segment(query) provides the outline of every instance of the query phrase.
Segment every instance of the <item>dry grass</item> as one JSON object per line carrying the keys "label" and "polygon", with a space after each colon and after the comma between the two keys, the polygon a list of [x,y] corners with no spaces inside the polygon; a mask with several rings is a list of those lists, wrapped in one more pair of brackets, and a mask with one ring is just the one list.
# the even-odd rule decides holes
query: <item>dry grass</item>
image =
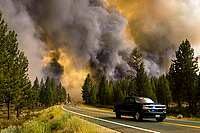
{"label": "dry grass", "polygon": [[20,126],[11,126],[8,128],[1,131],[1,133],[47,133],[114,133],[114,131],[97,125],[84,120],[79,118],[79,117],[72,115],[62,110],[60,106],[56,106],[40,111],[36,113],[35,114],[33,119],[28,121],[24,123]]}

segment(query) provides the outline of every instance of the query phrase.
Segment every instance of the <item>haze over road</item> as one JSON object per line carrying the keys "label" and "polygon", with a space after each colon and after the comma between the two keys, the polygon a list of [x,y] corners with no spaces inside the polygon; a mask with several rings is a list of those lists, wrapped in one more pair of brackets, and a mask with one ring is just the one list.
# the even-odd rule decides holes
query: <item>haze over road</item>
{"label": "haze over road", "polygon": [[121,119],[117,119],[115,118],[115,114],[111,111],[107,110],[103,110],[94,108],[79,106],[74,106],[68,105],[63,107],[64,110],[79,116],[84,119],[102,126],[118,131],[124,133],[141,133],[146,132],[159,133],[157,132],[166,133],[200,133],[200,121],[189,121],[181,120],[167,119],[163,122],[156,122],[155,120],[147,119],[141,122],[137,122],[132,119],[134,118],[128,117],[122,117]]}

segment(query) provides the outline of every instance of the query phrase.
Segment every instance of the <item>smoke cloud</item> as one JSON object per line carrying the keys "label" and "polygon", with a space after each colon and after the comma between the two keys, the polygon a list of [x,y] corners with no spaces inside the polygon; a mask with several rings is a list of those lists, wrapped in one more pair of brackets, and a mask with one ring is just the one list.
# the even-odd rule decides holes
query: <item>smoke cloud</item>
{"label": "smoke cloud", "polygon": [[[36,67],[46,71],[43,71],[44,76],[48,75],[52,76],[59,75],[58,78],[62,72],[62,65],[65,72],[64,73],[64,77],[61,79],[67,79],[69,83],[73,77],[73,82],[67,84],[72,88],[71,84],[78,79],[78,76],[81,76],[81,85],[89,68],[93,72],[103,72],[109,78],[117,77],[120,74],[115,74],[117,67],[122,69],[117,69],[119,73],[123,70],[124,71],[129,69],[127,63],[123,59],[122,55],[129,53],[133,47],[132,42],[127,40],[124,33],[126,29],[127,23],[126,19],[113,9],[107,9],[103,0],[27,0],[19,0],[21,1],[13,0],[1,0],[1,8],[3,13],[8,14],[8,20],[22,39],[20,40],[26,45],[21,47],[28,53],[32,51],[34,46],[39,46],[33,49],[38,52],[30,56],[29,61],[33,61],[34,57],[40,56],[39,48],[43,48],[45,52],[44,56],[48,56],[48,52],[57,52],[65,57],[70,59],[64,59],[52,57],[49,62],[45,62],[45,70],[41,67]],[[30,64],[30,70],[34,69],[35,64]],[[30,35],[32,39],[24,39],[26,35]],[[40,64],[41,59],[33,63]],[[24,30],[31,30],[30,33],[24,32]],[[67,75],[65,71],[72,70]],[[80,95],[80,83],[78,83],[79,87],[78,89]],[[9,13],[10,10],[16,10],[15,12]],[[40,35],[39,38],[35,36],[36,33]],[[29,22],[23,21],[25,18]],[[42,43],[45,46],[40,47]],[[61,66],[57,64],[62,62]],[[24,26],[19,28],[18,25]],[[67,65],[71,63],[71,66]],[[25,16],[20,16],[22,14]],[[16,24],[14,23],[20,21]],[[77,74],[78,71],[80,75]]]}
{"label": "smoke cloud", "polygon": [[175,50],[178,46],[182,40],[189,39],[192,43],[196,49],[200,43],[200,37],[199,39],[200,31],[200,26],[199,28],[200,20],[200,15],[199,17],[200,9],[200,1],[198,0],[138,0],[108,0],[110,5],[118,8],[121,12],[121,13],[125,15],[128,20],[129,24],[129,30],[131,35],[138,47],[144,52],[145,58],[145,64],[150,74],[156,75],[167,71],[169,64],[169,59],[173,58],[173,54]]}
{"label": "smoke cloud", "polygon": [[25,4],[30,14],[38,26],[39,25],[42,29],[43,34],[48,35],[53,43],[52,49],[57,49],[61,48],[65,50],[70,51],[72,55],[77,59],[77,65],[84,66],[90,62],[96,67],[92,67],[92,69],[103,71],[109,78],[114,76],[115,67],[120,64],[126,66],[126,62],[122,58],[119,53],[122,51],[126,51],[131,46],[129,42],[124,38],[124,33],[127,23],[126,19],[120,15],[116,10],[110,10],[106,9],[102,0],[57,0],[59,1],[51,0],[31,0],[28,2],[25,0]]}
{"label": "smoke cloud", "polygon": [[[131,51],[135,47],[139,47],[142,51],[144,55],[144,61],[147,72],[151,75],[158,75],[164,73],[168,68],[170,59],[174,56],[173,54],[181,40],[189,39],[197,50],[200,39],[199,37],[200,33],[200,15],[200,1],[196,0],[170,0],[166,1],[162,0],[19,0],[0,0],[0,10],[13,30],[17,31],[20,46],[25,52],[28,57],[30,64],[30,77],[34,78],[36,76],[42,77],[51,76],[62,80],[64,84],[74,91],[73,93],[80,94],[80,88],[88,72],[96,73],[103,72],[110,78],[118,78],[123,77],[130,68],[124,59]],[[49,56],[52,52],[57,54]]]}

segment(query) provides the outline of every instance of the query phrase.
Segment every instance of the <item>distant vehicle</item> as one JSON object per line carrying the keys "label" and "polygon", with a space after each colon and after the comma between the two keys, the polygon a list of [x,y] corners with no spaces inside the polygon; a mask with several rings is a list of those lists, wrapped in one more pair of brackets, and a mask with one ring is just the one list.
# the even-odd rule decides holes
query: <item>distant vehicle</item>
{"label": "distant vehicle", "polygon": [[155,118],[158,122],[162,122],[166,117],[166,107],[165,105],[157,104],[152,100],[150,98],[140,97],[126,97],[123,103],[116,104],[113,111],[116,113],[116,118],[121,118],[121,115],[133,116],[136,119],[134,120],[140,121],[144,119],[142,118]]}

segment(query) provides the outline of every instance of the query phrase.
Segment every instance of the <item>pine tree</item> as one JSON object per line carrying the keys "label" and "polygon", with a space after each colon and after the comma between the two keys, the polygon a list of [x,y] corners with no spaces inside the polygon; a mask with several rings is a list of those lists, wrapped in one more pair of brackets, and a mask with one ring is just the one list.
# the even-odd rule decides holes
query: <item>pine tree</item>
{"label": "pine tree", "polygon": [[113,97],[112,92],[113,94],[113,89],[112,84],[107,81],[106,83],[105,90],[105,99],[103,100],[105,100],[104,104],[107,105],[111,105],[113,101]]}
{"label": "pine tree", "polygon": [[53,105],[53,99],[54,101],[53,95],[54,97],[52,87],[51,80],[48,76],[47,78],[44,85],[41,84],[41,88],[40,99],[41,103],[47,107]]}
{"label": "pine tree", "polygon": [[171,100],[172,99],[171,94],[171,92],[169,86],[169,82],[165,76],[163,75],[159,77],[157,86],[156,90],[156,94],[158,102],[162,104],[168,105],[168,104]]}
{"label": "pine tree", "polygon": [[[54,78],[51,78],[50,81],[50,86],[49,90],[50,94],[49,101],[50,99],[50,105],[52,105],[56,104],[58,100],[57,100],[58,98],[57,95],[58,97],[57,92],[56,88],[57,90],[56,82]],[[61,87],[61,89],[62,89],[62,88]]]}
{"label": "pine tree", "polygon": [[171,78],[172,84],[176,85],[172,88],[172,89],[174,96],[174,101],[175,99],[178,103],[179,107],[181,107],[181,102],[185,101],[188,102],[190,110],[191,113],[195,113],[193,111],[195,107],[195,96],[196,91],[195,82],[197,78],[198,65],[197,61],[194,57],[194,51],[191,47],[190,42],[187,40],[181,43],[178,50],[176,52],[176,58],[173,62],[171,66],[169,74]]}
{"label": "pine tree", "polygon": [[13,31],[9,31],[7,25],[2,18],[2,16],[0,13],[0,91],[3,101],[6,103],[8,111],[8,120],[10,116],[10,105],[12,102],[17,110],[22,107],[22,103],[25,103],[24,98],[25,94],[24,96],[25,90],[29,88],[30,82],[27,72],[28,72],[28,61],[23,52],[18,49],[17,36],[15,32]]}
{"label": "pine tree", "polygon": [[116,81],[113,87],[113,99],[114,103],[120,103],[124,100],[125,96],[122,91],[121,87],[120,86],[120,82],[118,81]]}
{"label": "pine tree", "polygon": [[158,79],[155,77],[151,77],[150,81],[151,83],[153,93],[156,94],[158,83]]}
{"label": "pine tree", "polygon": [[45,100],[45,96],[46,90],[43,78],[42,78],[40,82],[40,89],[39,100],[40,104],[44,104]]}
{"label": "pine tree", "polygon": [[86,79],[85,80],[84,85],[82,87],[82,94],[83,102],[84,100],[86,104],[89,104],[90,100],[90,92],[89,94],[91,87],[92,81],[89,74],[88,74]]}
{"label": "pine tree", "polygon": [[61,92],[62,92],[61,97],[61,103],[62,103],[66,102],[67,98],[67,94],[66,90],[62,85]]}
{"label": "pine tree", "polygon": [[104,105],[106,104],[106,92],[107,94],[106,90],[108,85],[108,81],[107,81],[105,76],[102,76],[102,78],[99,84],[98,93],[97,95],[98,101],[99,104]]}
{"label": "pine tree", "polygon": [[200,105],[200,73],[199,73],[197,82],[196,87],[197,91],[195,101],[196,99],[196,111],[199,110],[200,110],[200,106],[197,105]]}
{"label": "pine tree", "polygon": [[55,100],[56,103],[59,103],[60,102],[61,104],[62,100],[62,84],[60,82],[56,89],[56,96],[57,98]]}
{"label": "pine tree", "polygon": [[151,83],[145,71],[144,70],[144,65],[145,64],[141,63],[137,70],[136,81],[136,92],[138,96],[144,97],[148,97],[154,99],[152,100],[156,100],[156,97],[152,89]]}
{"label": "pine tree", "polygon": [[90,103],[94,105],[97,103],[97,87],[94,85],[93,84],[90,90]]}
{"label": "pine tree", "polygon": [[30,101],[31,99],[30,104],[32,105],[32,109],[33,107],[38,105],[39,101],[40,87],[38,78],[36,76],[36,78],[30,91]]}

